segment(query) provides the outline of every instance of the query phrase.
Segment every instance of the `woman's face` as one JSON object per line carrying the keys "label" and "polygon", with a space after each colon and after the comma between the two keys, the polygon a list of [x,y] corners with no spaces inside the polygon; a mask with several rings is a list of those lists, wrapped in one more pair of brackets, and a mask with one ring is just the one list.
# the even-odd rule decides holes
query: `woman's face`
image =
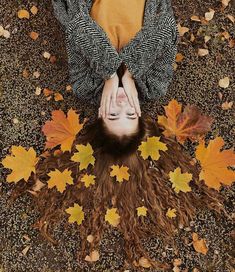
{"label": "woman's face", "polygon": [[112,102],[110,105],[110,109],[109,114],[106,115],[103,119],[105,123],[105,124],[109,131],[118,136],[127,135],[133,133],[137,131],[138,127],[139,118],[135,110],[130,104],[123,87],[119,87],[118,90],[116,100],[114,104]]}

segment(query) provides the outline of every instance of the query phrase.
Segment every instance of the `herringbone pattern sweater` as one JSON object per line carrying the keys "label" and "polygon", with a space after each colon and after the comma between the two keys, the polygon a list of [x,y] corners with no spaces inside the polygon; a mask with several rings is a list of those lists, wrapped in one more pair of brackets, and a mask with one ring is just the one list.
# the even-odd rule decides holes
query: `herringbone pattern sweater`
{"label": "herringbone pattern sweater", "polygon": [[173,65],[177,51],[178,39],[179,35],[173,11],[171,4],[171,0],[146,0],[143,26],[133,39],[118,52],[113,46],[104,30],[94,21],[90,15],[90,11],[92,6],[92,0],[52,0],[55,15],[62,25],[65,31],[66,45],[68,56],[70,78],[70,82],[74,91],[81,101],[88,102],[95,105],[99,105],[101,97],[105,79],[109,78],[118,68],[123,61],[134,78],[139,97],[140,104],[165,94],[170,83],[173,77]]}

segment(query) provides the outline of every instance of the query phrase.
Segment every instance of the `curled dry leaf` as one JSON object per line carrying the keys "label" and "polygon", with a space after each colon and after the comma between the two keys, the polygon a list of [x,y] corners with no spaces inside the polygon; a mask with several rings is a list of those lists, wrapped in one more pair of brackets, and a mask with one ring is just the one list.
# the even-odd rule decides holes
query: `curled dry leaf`
{"label": "curled dry leaf", "polygon": [[189,28],[181,26],[180,23],[178,25],[177,23],[179,34],[181,37],[185,35],[184,34],[188,32],[189,30]]}
{"label": "curled dry leaf", "polygon": [[23,255],[26,255],[30,247],[30,245],[26,246],[22,251]]}
{"label": "curled dry leaf", "polygon": [[233,104],[233,101],[229,101],[231,102],[225,101],[227,102],[222,103],[222,109],[225,110],[231,109]]}
{"label": "curled dry leaf", "polygon": [[36,32],[32,31],[33,32],[30,32],[29,36],[34,40],[36,40],[39,36],[40,35]]}
{"label": "curled dry leaf", "polygon": [[193,242],[193,246],[196,251],[205,255],[207,254],[208,250],[205,239],[200,239],[199,240],[198,235],[197,233],[193,233],[192,236]]}
{"label": "curled dry leaf", "polygon": [[205,13],[205,17],[206,21],[209,21],[213,19],[215,12],[216,11],[210,8],[209,9],[210,11]]}
{"label": "curled dry leaf", "polygon": [[177,53],[176,56],[175,62],[176,60],[177,64],[179,62],[183,62],[181,61],[185,58],[184,57],[181,53]]}
{"label": "curled dry leaf", "polygon": [[30,17],[29,12],[26,10],[24,9],[20,9],[22,10],[19,10],[17,14],[19,19],[27,18],[28,20]]}
{"label": "curled dry leaf", "polygon": [[54,94],[54,99],[55,101],[59,101],[64,100],[63,96],[61,96],[63,95],[57,92],[55,93]]}
{"label": "curled dry leaf", "polygon": [[91,255],[87,255],[85,258],[86,261],[91,262],[97,262],[95,261],[99,260],[99,252],[97,250],[93,250],[90,254]]}
{"label": "curled dry leaf", "polygon": [[229,77],[225,77],[219,80],[219,86],[222,88],[228,88],[230,83],[230,81]]}
{"label": "curled dry leaf", "polygon": [[225,7],[227,7],[230,1],[231,0],[222,0],[222,5]]}
{"label": "curled dry leaf", "polygon": [[36,15],[38,11],[38,9],[35,5],[33,6],[32,6],[30,10],[33,15]]}
{"label": "curled dry leaf", "polygon": [[200,48],[198,50],[198,56],[202,56],[200,57],[208,55],[209,53],[208,49],[204,49]]}
{"label": "curled dry leaf", "polygon": [[49,52],[44,52],[43,55],[44,58],[49,59],[50,59],[51,55]]}
{"label": "curled dry leaf", "polygon": [[204,38],[205,43],[207,43],[211,38],[211,36],[207,36],[207,34]]}
{"label": "curled dry leaf", "polygon": [[43,90],[39,87],[36,87],[35,93],[36,95],[40,95],[41,94],[41,90]]}
{"label": "curled dry leaf", "polygon": [[191,19],[193,21],[201,22],[201,19],[198,17],[200,16],[195,15],[191,16],[190,20]]}
{"label": "curled dry leaf", "polygon": [[225,16],[233,23],[235,22],[235,20],[234,16],[233,16],[229,14]]}

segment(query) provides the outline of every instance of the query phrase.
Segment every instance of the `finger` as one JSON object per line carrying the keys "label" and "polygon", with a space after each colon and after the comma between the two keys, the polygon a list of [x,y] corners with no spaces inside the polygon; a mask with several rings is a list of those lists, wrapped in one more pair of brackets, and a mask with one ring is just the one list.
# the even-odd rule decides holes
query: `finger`
{"label": "finger", "polygon": [[127,90],[129,90],[129,86],[127,85],[124,89],[125,92],[128,98],[129,102],[132,107],[134,107],[133,98],[132,100],[131,95],[129,91]]}
{"label": "finger", "polygon": [[104,97],[104,98],[101,110],[102,117],[105,118],[105,107],[106,97]]}
{"label": "finger", "polygon": [[136,109],[138,109],[136,111],[139,116],[141,116],[141,111],[138,97],[134,97],[134,101]]}
{"label": "finger", "polygon": [[111,97],[109,95],[106,100],[105,107],[105,115],[106,117],[109,113],[109,110]]}

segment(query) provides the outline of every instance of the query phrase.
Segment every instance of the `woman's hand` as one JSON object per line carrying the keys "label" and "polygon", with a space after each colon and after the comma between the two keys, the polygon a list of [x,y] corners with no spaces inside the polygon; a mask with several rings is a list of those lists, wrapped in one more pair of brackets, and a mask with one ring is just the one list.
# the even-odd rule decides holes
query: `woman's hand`
{"label": "woman's hand", "polygon": [[110,107],[110,103],[114,103],[112,104],[114,105],[116,99],[116,95],[118,90],[119,82],[119,78],[117,74],[117,72],[114,77],[109,79],[105,80],[104,88],[103,89],[102,94],[99,111],[99,117],[101,117],[101,115],[104,119],[108,113],[109,114]]}
{"label": "woman's hand", "polygon": [[129,100],[130,105],[135,108],[136,112],[140,117],[141,115],[141,111],[139,103],[138,94],[138,92],[136,88],[135,83],[130,72],[126,69],[122,78],[122,82],[124,90]]}

